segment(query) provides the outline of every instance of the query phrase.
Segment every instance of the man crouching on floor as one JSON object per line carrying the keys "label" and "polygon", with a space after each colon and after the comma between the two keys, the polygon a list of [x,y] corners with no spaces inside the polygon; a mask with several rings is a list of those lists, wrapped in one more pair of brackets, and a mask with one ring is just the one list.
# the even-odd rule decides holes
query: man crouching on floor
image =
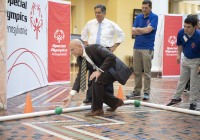
{"label": "man crouching on floor", "polygon": [[[85,47],[81,41],[77,39],[73,39],[69,44],[69,49],[70,47],[71,52],[77,59],[77,63],[79,67],[79,70],[70,94],[64,99],[63,100],[63,107],[68,107],[74,95],[81,90],[83,93],[86,87],[86,77],[82,82],[83,75],[82,73],[86,74],[83,69],[85,64],[86,66],[86,70],[89,70],[93,69],[93,72],[89,78],[92,82],[91,86],[89,87],[92,92],[92,98],[93,98],[91,107],[91,111],[85,114],[85,116],[99,116],[104,114],[103,107],[103,103],[107,104],[110,108],[107,108],[106,111],[115,111],[118,107],[123,105],[124,104],[123,100],[120,99],[110,94],[105,90],[105,86],[110,83],[114,83],[115,81],[120,81],[121,80],[126,81],[123,84],[128,80],[129,76],[121,76],[118,77],[118,75],[124,75],[124,73],[122,73],[122,69],[126,70],[126,67],[121,67],[123,68],[118,71],[112,71],[116,69],[115,67],[121,65],[119,66],[124,65],[122,61],[121,61],[110,51],[101,45],[95,44],[88,46]],[[119,77],[122,79],[119,80]],[[86,76],[85,74],[84,77]],[[123,77],[125,78],[124,80]]]}

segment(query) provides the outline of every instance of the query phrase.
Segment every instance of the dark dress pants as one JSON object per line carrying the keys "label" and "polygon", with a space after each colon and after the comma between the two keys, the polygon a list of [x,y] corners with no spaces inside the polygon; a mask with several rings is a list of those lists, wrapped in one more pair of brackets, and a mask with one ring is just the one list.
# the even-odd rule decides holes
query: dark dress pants
{"label": "dark dress pants", "polygon": [[[92,100],[92,92],[90,88],[90,87],[92,83],[92,81],[88,80],[88,89],[86,94],[86,98],[90,100]],[[114,95],[114,92],[113,83],[108,83],[105,88],[106,90],[109,94]],[[90,75],[95,71],[93,70],[89,70],[88,77],[89,80]]]}
{"label": "dark dress pants", "polygon": [[91,107],[92,111],[95,111],[103,108],[103,103],[107,104],[109,107],[114,108],[115,108],[120,99],[117,98],[113,95],[108,92],[107,92],[106,88],[107,84],[113,83],[115,80],[116,82],[115,78],[109,73],[106,72],[102,73],[99,77],[95,83],[95,77],[91,82],[90,90],[92,91],[92,105]]}

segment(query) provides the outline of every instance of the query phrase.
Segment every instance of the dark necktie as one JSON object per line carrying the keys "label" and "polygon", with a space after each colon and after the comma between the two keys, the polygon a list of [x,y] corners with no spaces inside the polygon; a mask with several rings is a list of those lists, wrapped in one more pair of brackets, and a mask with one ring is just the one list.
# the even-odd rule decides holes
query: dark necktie
{"label": "dark necktie", "polygon": [[86,59],[84,56],[82,61],[81,68],[81,73],[80,86],[81,91],[84,92],[86,88]]}

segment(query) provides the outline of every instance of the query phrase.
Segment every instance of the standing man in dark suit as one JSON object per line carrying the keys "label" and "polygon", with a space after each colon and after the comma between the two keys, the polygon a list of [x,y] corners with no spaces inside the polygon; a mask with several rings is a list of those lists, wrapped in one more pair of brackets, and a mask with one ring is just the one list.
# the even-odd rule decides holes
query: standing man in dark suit
{"label": "standing man in dark suit", "polygon": [[[85,47],[84,46],[80,40],[77,39],[70,41],[69,46],[71,52],[76,58],[77,56],[77,63],[79,67],[79,71],[75,80],[75,82],[71,91],[68,97],[67,97],[63,100],[64,102],[63,107],[68,107],[68,106],[72,99],[75,94],[80,91],[81,72],[81,68],[83,60],[84,59],[86,58],[87,63],[87,70],[91,69],[92,66],[94,70],[89,79],[92,83],[90,87],[87,87],[91,89],[92,93],[92,99],[93,97],[91,108],[91,112],[86,113],[85,116],[93,116],[100,115],[104,114],[103,109],[103,103],[107,104],[110,108],[107,108],[107,111],[115,111],[118,107],[123,105],[124,104],[123,100],[120,99],[111,94],[109,94],[105,88],[108,83],[112,83],[116,80],[120,82],[121,77],[124,81],[123,85],[127,81],[129,77],[126,77],[122,72],[115,71],[116,68],[112,67],[120,66],[120,71],[127,68],[121,67],[123,64],[111,51],[100,45],[96,44]],[[119,76],[120,75],[124,75],[125,76]],[[112,70],[112,72],[108,71]],[[120,77],[119,79],[118,76]]]}

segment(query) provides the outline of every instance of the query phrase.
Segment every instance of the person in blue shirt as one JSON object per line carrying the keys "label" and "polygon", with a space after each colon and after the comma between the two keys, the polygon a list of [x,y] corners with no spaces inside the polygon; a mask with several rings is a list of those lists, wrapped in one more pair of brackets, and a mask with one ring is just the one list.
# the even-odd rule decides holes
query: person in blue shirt
{"label": "person in blue shirt", "polygon": [[134,91],[125,97],[130,98],[139,97],[141,96],[142,84],[142,80],[143,70],[144,72],[144,81],[143,88],[144,96],[143,100],[148,100],[149,98],[150,93],[151,75],[151,71],[152,61],[154,50],[154,44],[157,27],[158,21],[158,16],[151,11],[152,9],[152,2],[149,0],[144,0],[142,3],[142,14],[138,15],[135,20],[132,29],[132,35],[136,36],[134,46],[133,63],[133,67],[135,78],[135,84]]}
{"label": "person in blue shirt", "polygon": [[[200,30],[200,21],[198,17],[198,15],[194,14],[190,14],[189,16],[188,14],[188,18],[190,16],[194,16],[192,17],[197,18],[197,22],[198,20],[197,25],[197,30]],[[186,85],[184,92],[185,92],[189,93],[190,89],[190,79],[189,79]]]}
{"label": "person in blue shirt", "polygon": [[196,110],[197,106],[197,101],[199,92],[200,78],[199,72],[200,58],[200,31],[196,30],[197,26],[197,18],[196,18],[192,16],[189,16],[185,19],[184,24],[184,28],[179,31],[177,37],[178,54],[177,57],[177,63],[180,63],[181,55],[182,51],[184,55],[182,61],[180,76],[176,90],[176,91],[173,96],[171,101],[166,105],[169,106],[182,102],[181,96],[183,92],[188,80],[190,79],[190,105],[189,109],[192,110]]}

